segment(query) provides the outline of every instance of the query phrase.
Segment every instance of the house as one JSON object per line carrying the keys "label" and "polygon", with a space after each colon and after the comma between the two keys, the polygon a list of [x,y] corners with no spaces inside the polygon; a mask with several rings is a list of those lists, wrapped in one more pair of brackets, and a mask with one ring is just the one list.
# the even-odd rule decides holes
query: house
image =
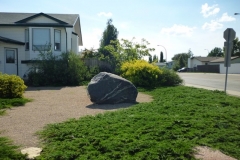
{"label": "house", "polygon": [[[240,57],[238,56],[233,56],[235,57],[231,57],[231,65],[232,66],[228,67],[228,73],[231,74],[240,74]],[[220,57],[222,58],[219,58],[215,60],[209,62],[210,65],[219,65],[220,71],[219,73],[223,74],[226,73],[226,67],[224,67],[224,61],[225,61],[224,57]]]}
{"label": "house", "polygon": [[192,58],[188,58],[188,68],[193,68],[198,66],[199,65],[208,65],[210,61],[212,61],[217,59],[220,57],[190,57]]}
{"label": "house", "polygon": [[166,67],[166,63],[164,62],[158,62],[154,64],[160,68],[163,67]]}
{"label": "house", "polygon": [[35,13],[12,13],[0,12],[0,72],[10,74],[14,74],[18,75],[22,77],[26,74],[31,66],[31,61],[37,58],[40,52],[43,52],[51,49],[54,55],[59,55],[63,52],[72,51],[78,54],[79,50],[79,46],[82,46],[82,36],[80,22],[80,18],[78,14],[57,14]]}
{"label": "house", "polygon": [[168,69],[172,69],[174,65],[174,61],[168,61],[167,63],[166,61],[166,66]]}
{"label": "house", "polygon": [[[209,64],[224,64],[225,58],[223,57],[216,59],[209,62]],[[231,57],[231,64],[238,63],[240,63],[240,57],[238,56],[233,56],[235,57]]]}
{"label": "house", "polygon": [[[224,57],[191,57],[193,58],[188,58],[188,68],[192,69],[193,71],[204,72],[222,73],[226,73],[226,67],[224,67]],[[233,74],[239,74],[240,72],[240,57],[236,56],[235,57],[231,57],[231,67],[229,67],[228,72],[228,73]]]}

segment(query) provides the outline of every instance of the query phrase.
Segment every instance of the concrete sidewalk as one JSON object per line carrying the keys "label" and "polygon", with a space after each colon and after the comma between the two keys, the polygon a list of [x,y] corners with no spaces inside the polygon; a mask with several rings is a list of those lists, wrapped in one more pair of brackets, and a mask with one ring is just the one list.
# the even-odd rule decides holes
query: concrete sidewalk
{"label": "concrete sidewalk", "polygon": [[[223,89],[219,89],[211,87],[198,85],[192,84],[185,84],[183,85],[197,88],[201,88],[211,90],[216,90],[225,91]],[[240,97],[240,92],[231,90],[227,90],[227,94],[230,95]]]}

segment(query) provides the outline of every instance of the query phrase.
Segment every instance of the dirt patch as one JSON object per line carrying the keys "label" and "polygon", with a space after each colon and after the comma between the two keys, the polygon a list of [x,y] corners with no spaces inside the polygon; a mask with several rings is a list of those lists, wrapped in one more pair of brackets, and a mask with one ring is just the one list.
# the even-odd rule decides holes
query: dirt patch
{"label": "dirt patch", "polygon": [[[0,117],[0,127],[1,136],[6,136],[12,139],[16,145],[21,145],[21,149],[31,147],[39,147],[39,140],[35,133],[40,130],[42,130],[45,125],[52,123],[57,123],[65,121],[71,118],[77,118],[88,115],[93,115],[104,112],[109,111],[113,111],[118,109],[125,108],[132,106],[134,104],[127,103],[112,105],[97,105],[92,103],[87,95],[86,87],[81,86],[77,87],[46,87],[28,88],[26,92],[24,93],[24,97],[29,98],[34,100],[28,103],[24,106],[20,107],[13,107],[12,109],[8,110],[6,115]],[[152,97],[143,93],[139,93],[137,98],[137,102],[148,102],[152,101]]]}
{"label": "dirt patch", "polygon": [[224,154],[218,150],[214,150],[208,147],[204,146],[199,146],[195,148],[197,152],[194,156],[196,157],[194,158],[205,160],[238,160],[236,159],[231,157]]}

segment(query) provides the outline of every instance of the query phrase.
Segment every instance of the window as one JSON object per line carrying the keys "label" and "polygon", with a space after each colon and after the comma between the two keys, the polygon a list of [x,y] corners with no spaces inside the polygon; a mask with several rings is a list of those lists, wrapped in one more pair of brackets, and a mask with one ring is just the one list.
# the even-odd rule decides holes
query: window
{"label": "window", "polygon": [[25,50],[29,50],[29,29],[25,29]]}
{"label": "window", "polygon": [[59,30],[54,30],[54,50],[56,50],[60,51],[61,49],[61,31]]}
{"label": "window", "polygon": [[45,51],[50,50],[51,47],[50,42],[50,29],[42,28],[34,28],[33,31],[33,50]]}
{"label": "window", "polygon": [[15,54],[14,50],[6,50],[6,63],[15,63]]}

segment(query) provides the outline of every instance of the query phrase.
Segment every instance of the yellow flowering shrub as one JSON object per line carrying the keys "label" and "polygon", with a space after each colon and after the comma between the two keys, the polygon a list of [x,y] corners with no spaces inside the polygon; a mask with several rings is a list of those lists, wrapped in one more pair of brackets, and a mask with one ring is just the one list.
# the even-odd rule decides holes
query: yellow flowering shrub
{"label": "yellow flowering shrub", "polygon": [[28,87],[25,85],[24,86],[24,82],[19,76],[13,75],[4,74],[0,73],[0,98],[19,98],[23,96],[23,94],[24,90]]}
{"label": "yellow flowering shrub", "polygon": [[159,77],[162,73],[162,72],[159,68],[159,67],[153,64],[149,64],[147,61],[143,60],[133,60],[135,61],[130,61],[126,62],[121,65],[121,76],[127,79],[132,82],[135,86],[148,87],[155,87],[159,85]]}

